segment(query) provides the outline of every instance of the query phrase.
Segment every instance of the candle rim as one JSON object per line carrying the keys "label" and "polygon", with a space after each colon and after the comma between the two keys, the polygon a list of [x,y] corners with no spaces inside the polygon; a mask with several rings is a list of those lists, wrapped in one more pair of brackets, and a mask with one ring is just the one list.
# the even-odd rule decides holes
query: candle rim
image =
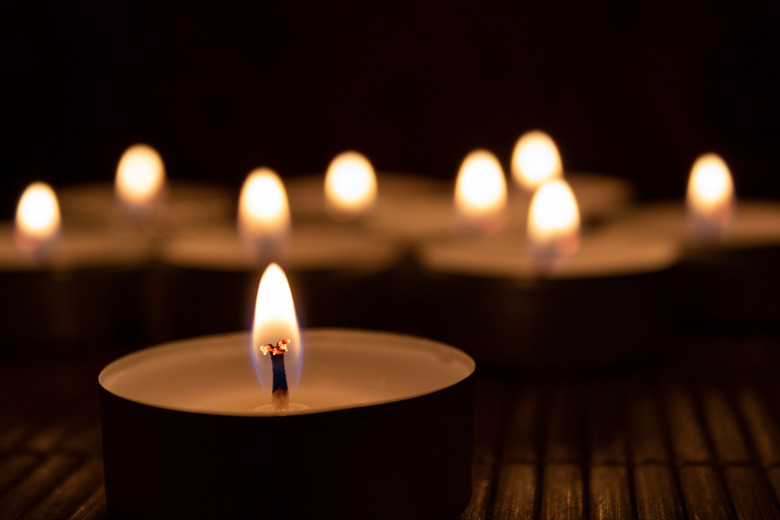
{"label": "candle rim", "polygon": [[[301,330],[302,339],[311,349],[311,343],[321,339],[325,339],[334,334],[345,335],[355,340],[380,337],[396,341],[402,341],[417,348],[428,346],[437,349],[439,354],[448,353],[454,361],[460,364],[462,369],[457,379],[453,378],[445,385],[428,388],[424,391],[396,397],[356,404],[350,403],[328,407],[320,407],[304,410],[295,410],[281,416],[277,414],[255,411],[231,411],[205,410],[192,407],[166,405],[128,396],[126,392],[114,392],[110,387],[117,384],[116,379],[121,377],[122,369],[139,365],[156,354],[162,353],[170,355],[178,351],[191,350],[193,341],[202,341],[201,348],[213,348],[216,343],[239,342],[243,346],[249,344],[250,332],[237,332],[204,336],[168,342],[136,351],[116,359],[104,367],[98,375],[98,381],[101,391],[105,391],[113,397],[144,406],[172,412],[223,417],[236,417],[249,418],[253,417],[282,419],[288,417],[328,414],[395,404],[436,394],[463,383],[473,376],[476,369],[476,362],[467,353],[455,347],[434,340],[395,332],[340,328],[310,328]],[[247,351],[247,364],[250,364]]]}

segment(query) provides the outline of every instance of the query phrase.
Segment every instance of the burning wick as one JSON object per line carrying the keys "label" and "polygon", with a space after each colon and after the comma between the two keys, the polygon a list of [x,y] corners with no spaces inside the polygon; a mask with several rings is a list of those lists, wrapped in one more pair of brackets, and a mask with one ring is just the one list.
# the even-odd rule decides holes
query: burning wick
{"label": "burning wick", "polygon": [[291,340],[287,338],[282,338],[277,343],[275,347],[269,344],[259,345],[259,350],[265,355],[271,354],[273,378],[272,391],[272,406],[274,411],[278,412],[287,411],[289,408],[289,394],[284,362],[284,353],[288,351],[287,345],[291,344]]}

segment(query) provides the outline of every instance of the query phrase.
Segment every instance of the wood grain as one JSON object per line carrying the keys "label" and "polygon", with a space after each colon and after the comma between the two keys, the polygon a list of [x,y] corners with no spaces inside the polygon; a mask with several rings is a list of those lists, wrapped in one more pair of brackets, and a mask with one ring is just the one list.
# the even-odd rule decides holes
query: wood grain
{"label": "wood grain", "polygon": [[667,463],[669,459],[664,439],[664,432],[658,403],[655,397],[654,389],[644,380],[638,379],[627,383],[625,390],[630,404],[627,408],[631,453],[634,464],[662,464]]}
{"label": "wood grain", "polygon": [[588,422],[590,457],[590,464],[594,466],[614,464],[624,465],[627,459],[626,432],[625,416],[623,412],[621,396],[616,381],[597,381],[591,385],[588,397]]}
{"label": "wood grain", "polygon": [[550,464],[545,467],[544,472],[541,503],[540,518],[547,520],[578,520],[583,518],[583,480],[582,471],[579,466],[570,464]]}
{"label": "wood grain", "polygon": [[669,467],[656,464],[639,465],[634,468],[634,485],[638,520],[681,520],[685,518],[682,505],[673,474]]}
{"label": "wood grain", "polygon": [[538,458],[541,424],[542,424],[541,407],[542,392],[539,382],[534,380],[525,383],[517,389],[508,422],[504,448],[504,460],[514,463],[521,463],[532,464],[537,462]]}
{"label": "wood grain", "polygon": [[675,463],[679,465],[692,463],[699,464],[711,462],[711,457],[700,425],[698,421],[696,411],[692,397],[683,385],[671,382],[665,386],[664,397],[664,403]]}
{"label": "wood grain", "polygon": [[741,431],[736,413],[727,398],[723,389],[706,384],[700,391],[707,428],[713,443],[717,458],[720,464],[739,463],[748,463],[751,459],[746,443]]}
{"label": "wood grain", "polygon": [[73,471],[50,493],[22,516],[20,520],[47,520],[59,518],[65,518],[73,514],[100,486],[103,480],[102,461],[96,458],[86,459],[82,465]]}
{"label": "wood grain", "polygon": [[735,516],[727,496],[720,482],[717,472],[709,466],[685,466],[679,469],[679,476],[682,494],[685,505],[685,510],[689,520],[733,520]]}
{"label": "wood grain", "polygon": [[533,518],[535,503],[537,499],[537,471],[534,466],[527,464],[518,464],[510,463],[504,465],[500,474],[495,497],[492,519],[497,520],[507,520],[521,518]]}
{"label": "wood grain", "polygon": [[633,518],[633,510],[630,497],[629,485],[626,468],[621,466],[597,466],[590,469],[589,487],[590,519],[595,520],[613,520]]}
{"label": "wood grain", "polygon": [[780,508],[764,476],[756,468],[745,466],[733,466],[724,468],[723,473],[728,491],[737,516],[740,520],[750,520],[775,519],[780,518]]}

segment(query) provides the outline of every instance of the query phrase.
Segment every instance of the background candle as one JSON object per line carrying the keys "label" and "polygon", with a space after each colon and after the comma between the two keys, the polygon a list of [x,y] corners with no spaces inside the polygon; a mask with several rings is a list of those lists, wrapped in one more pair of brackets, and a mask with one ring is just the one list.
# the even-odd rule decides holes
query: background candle
{"label": "background candle", "polygon": [[[392,270],[400,261],[404,251],[397,244],[359,232],[352,228],[327,224],[293,226],[286,251],[280,262],[294,282],[303,323],[309,325],[360,326],[366,328],[379,328],[391,318],[392,309],[387,309],[388,302],[377,296],[388,293],[393,280]],[[249,322],[254,296],[253,291],[263,267],[243,246],[234,227],[214,228],[197,236],[183,236],[170,239],[162,248],[161,257],[166,269],[166,297],[170,328],[167,337],[183,337],[199,334],[229,331],[246,327]]]}
{"label": "background candle", "polygon": [[99,377],[107,499],[111,514],[130,519],[170,518],[183,515],[189,518],[314,518],[324,511],[338,510],[340,518],[365,518],[367,510],[382,518],[453,518],[465,507],[472,493],[471,470],[473,416],[471,390],[474,362],[462,352],[437,342],[387,333],[341,330],[304,330],[305,372],[292,398],[308,404],[310,408],[283,416],[265,416],[254,409],[271,397],[263,394],[251,366],[248,334],[234,334],[186,341],[144,350],[119,359],[105,368]]}
{"label": "background candle", "polygon": [[78,352],[110,346],[114,348],[126,348],[137,345],[145,328],[139,288],[143,286],[145,262],[149,253],[143,244],[84,231],[72,230],[65,226],[58,241],[45,263],[34,263],[26,253],[19,252],[13,240],[14,230],[10,223],[0,223],[0,278],[3,289],[2,318],[3,350],[30,355],[48,355]]}
{"label": "background candle", "polygon": [[421,248],[419,256],[427,297],[418,308],[436,328],[431,335],[465,349],[485,364],[582,368],[630,363],[658,354],[666,343],[669,323],[666,308],[669,270],[679,257],[675,242],[661,238],[632,238],[601,230],[583,235],[581,248],[571,257],[554,260],[541,271],[529,244],[516,234],[507,232],[487,239],[443,241]]}
{"label": "background candle", "polygon": [[681,327],[775,327],[780,323],[776,301],[780,283],[777,266],[780,261],[780,204],[771,201],[751,200],[735,201],[734,186],[728,166],[719,156],[710,153],[700,156],[693,165],[689,181],[685,209],[681,203],[668,202],[651,204],[636,208],[625,220],[616,226],[625,234],[644,236],[669,236],[680,243],[684,253],[675,274],[679,295],[670,303]]}

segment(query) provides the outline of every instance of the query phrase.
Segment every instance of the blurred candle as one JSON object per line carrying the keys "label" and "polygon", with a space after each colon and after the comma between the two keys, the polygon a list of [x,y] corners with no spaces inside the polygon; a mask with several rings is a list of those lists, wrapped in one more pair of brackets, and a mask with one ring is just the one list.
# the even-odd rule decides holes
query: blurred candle
{"label": "blurred candle", "polygon": [[141,286],[141,266],[145,257],[145,249],[136,243],[114,235],[70,228],[61,219],[57,195],[47,183],[34,182],[20,196],[14,223],[0,223],[0,284],[3,288],[4,303],[0,305],[0,326],[6,340],[0,351],[20,349],[20,353],[50,355],[54,351],[83,351],[90,348],[112,346],[124,346],[138,338],[127,331],[135,330],[140,314],[136,289]]}
{"label": "blurred candle", "polygon": [[564,180],[554,179],[546,182],[535,193],[531,201],[527,229],[527,233],[531,249],[531,253],[535,260],[541,264],[548,264],[558,258],[569,256],[573,254],[578,250],[580,243],[579,237],[580,217],[577,203],[570,187]]}
{"label": "blurred candle", "polygon": [[507,191],[503,171],[496,157],[487,150],[481,149],[472,152],[464,159],[457,178],[455,188],[455,208],[461,228],[480,234],[490,234],[499,230],[505,224],[505,218]]}
{"label": "blurred candle", "polygon": [[161,157],[154,148],[144,144],[138,144],[128,148],[121,157],[117,169],[115,183],[116,195],[122,205],[134,214],[145,217],[159,204],[163,201],[165,193],[165,169]]}
{"label": "blurred candle", "polygon": [[21,197],[17,207],[14,238],[18,248],[38,261],[42,261],[51,256],[52,251],[59,236],[61,221],[58,202],[54,191],[48,184],[41,182],[35,182],[26,189]]}
{"label": "blurred candle", "polygon": [[532,130],[524,134],[518,139],[513,152],[511,162],[512,178],[522,189],[530,193],[549,180],[563,176],[562,163],[558,149],[555,143],[549,135],[539,130]]}
{"label": "blurred candle", "polygon": [[284,186],[276,173],[268,168],[259,168],[252,171],[245,181],[240,194],[238,208],[238,230],[245,247],[258,263],[265,263],[279,260],[283,255],[284,248],[289,237],[290,227],[290,214]]}
{"label": "blurred candle", "polygon": [[346,151],[334,158],[327,170],[324,184],[326,208],[333,219],[342,222],[352,220],[369,210],[373,205],[377,195],[377,183],[374,169],[366,157],[356,151]]}
{"label": "blurred candle", "polygon": [[704,241],[710,241],[720,238],[725,234],[733,216],[735,201],[733,182],[730,172],[725,162],[717,154],[709,153],[699,157],[693,165],[689,180],[686,199],[689,221],[695,237]]}

